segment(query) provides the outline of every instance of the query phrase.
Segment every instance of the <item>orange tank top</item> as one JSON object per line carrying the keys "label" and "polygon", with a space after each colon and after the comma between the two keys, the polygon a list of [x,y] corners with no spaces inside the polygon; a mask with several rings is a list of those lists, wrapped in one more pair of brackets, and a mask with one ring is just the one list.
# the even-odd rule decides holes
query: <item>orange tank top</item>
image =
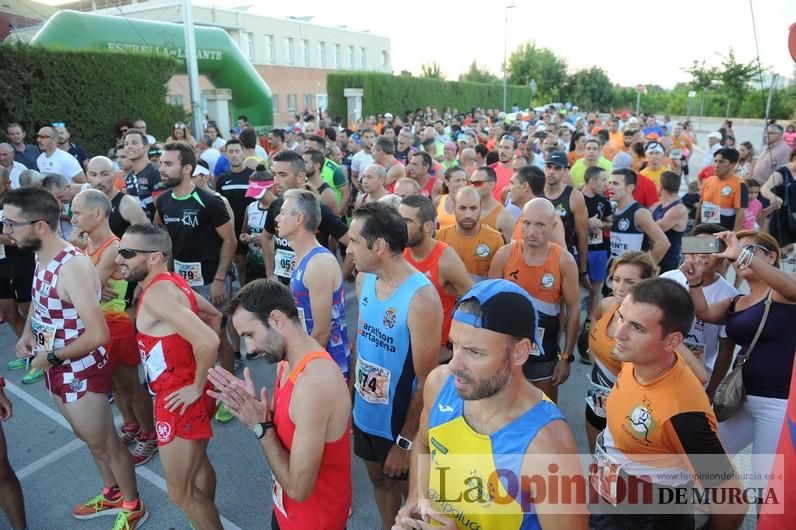
{"label": "orange tank top", "polygon": [[498,204],[489,214],[481,218],[481,223],[494,229],[499,231],[499,228],[497,226],[497,219],[504,207],[502,204]]}
{"label": "orange tank top", "polygon": [[[109,237],[102,243],[92,252],[89,252],[88,246],[85,252],[92,262],[92,264],[96,266],[98,264],[105,249],[113,243],[118,242],[119,238],[114,235]],[[123,279],[117,267],[117,271],[112,275],[112,279],[117,280]]]}
{"label": "orange tank top", "polygon": [[615,342],[613,337],[609,337],[607,333],[607,328],[613,317],[619,308],[619,304],[615,304],[594,324],[589,333],[589,347],[599,361],[603,365],[615,376],[621,371],[621,361],[615,358],[614,351]]}
{"label": "orange tank top", "polygon": [[448,341],[448,337],[451,325],[452,313],[456,300],[456,296],[446,293],[440,281],[439,272],[439,261],[442,254],[448,246],[445,242],[437,241],[435,246],[431,252],[426,257],[419,261],[414,259],[409,248],[405,248],[404,252],[404,256],[407,262],[428,278],[438,292],[442,303],[443,313],[443,320],[441,340],[441,345],[446,345]]}
{"label": "orange tank top", "polygon": [[456,224],[455,215],[452,213],[448,213],[445,206],[447,199],[449,196],[448,194],[444,194],[439,197],[439,203],[437,209],[437,228],[442,229]]}
{"label": "orange tank top", "polygon": [[532,298],[538,311],[549,316],[558,315],[560,311],[560,303],[562,296],[560,261],[562,248],[553,242],[549,243],[550,250],[546,259],[541,265],[530,266],[526,264],[523,252],[523,243],[514,241],[511,245],[511,252],[509,258],[504,266],[503,273],[504,278],[514,282],[525,289]]}

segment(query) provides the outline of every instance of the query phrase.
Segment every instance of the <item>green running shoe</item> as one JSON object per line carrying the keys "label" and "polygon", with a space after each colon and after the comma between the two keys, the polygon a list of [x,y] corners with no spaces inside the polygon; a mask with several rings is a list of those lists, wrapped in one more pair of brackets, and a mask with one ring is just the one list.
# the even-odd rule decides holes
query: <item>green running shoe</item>
{"label": "green running shoe", "polygon": [[8,362],[7,367],[10,370],[16,370],[25,369],[26,367],[26,360],[21,358],[18,358]]}
{"label": "green running shoe", "polygon": [[44,371],[39,369],[31,368],[22,379],[22,383],[27,385],[35,383],[41,380],[44,376]]}
{"label": "green running shoe", "polygon": [[220,403],[217,409],[215,416],[215,420],[221,423],[227,423],[234,419],[233,415],[227,408],[223,403]]}

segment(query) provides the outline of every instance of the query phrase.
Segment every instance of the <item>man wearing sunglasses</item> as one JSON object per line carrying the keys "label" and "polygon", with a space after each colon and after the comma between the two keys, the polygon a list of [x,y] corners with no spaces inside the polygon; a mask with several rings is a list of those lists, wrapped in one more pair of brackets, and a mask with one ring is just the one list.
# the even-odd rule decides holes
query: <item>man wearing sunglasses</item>
{"label": "man wearing sunglasses", "polygon": [[221,530],[220,516],[214,502],[216,476],[207,454],[207,447],[212,434],[211,419],[216,401],[205,393],[212,387],[207,380],[208,370],[215,364],[220,343],[221,315],[204,297],[198,296],[180,273],[168,271],[173,246],[167,230],[157,225],[139,224],[130,227],[120,241],[116,262],[125,280],[138,282],[142,287],[136,318],[137,338],[140,353],[151,389],[155,392],[154,415],[158,447],[170,497],[196,528]]}
{"label": "man wearing sunglasses", "polygon": [[497,184],[498,177],[494,169],[488,166],[484,166],[475,170],[471,176],[470,180],[470,184],[478,193],[481,198],[481,223],[500,232],[505,242],[509,242],[515,225],[514,219],[511,213],[500,203],[494,197],[493,192]]}
{"label": "man wearing sunglasses", "polygon": [[59,174],[71,180],[76,183],[86,183],[86,176],[79,162],[67,152],[58,148],[58,134],[55,128],[50,126],[45,126],[38,131],[37,138],[38,147],[41,152],[37,159],[37,166],[39,171],[43,173],[54,173]]}
{"label": "man wearing sunglasses", "polygon": [[116,528],[134,529],[147,519],[148,513],[139,499],[132,459],[116,434],[111,411],[106,395],[111,389],[111,367],[103,345],[109,341],[110,334],[100,306],[100,280],[89,258],[58,236],[56,230],[60,220],[60,208],[56,199],[46,190],[36,187],[12,190],[5,196],[3,230],[19,248],[33,250],[38,260],[33,282],[31,307],[23,333],[16,347],[17,357],[29,359],[30,365],[46,371],[45,386],[52,394],[58,408],[78,437],[86,443],[102,475],[103,491],[94,498],[73,508],[72,515],[78,519],[88,519],[103,515],[116,515]]}

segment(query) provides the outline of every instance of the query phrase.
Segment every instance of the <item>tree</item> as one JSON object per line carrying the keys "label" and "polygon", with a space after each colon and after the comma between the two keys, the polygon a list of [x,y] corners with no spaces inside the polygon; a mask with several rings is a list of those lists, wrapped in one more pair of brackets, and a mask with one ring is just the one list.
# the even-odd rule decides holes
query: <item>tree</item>
{"label": "tree", "polygon": [[507,71],[510,83],[525,85],[532,79],[537,83],[539,97],[559,98],[567,79],[567,64],[565,60],[555,55],[553,51],[547,48],[538,48],[534,42],[529,41],[510,54]]}
{"label": "tree", "polygon": [[459,81],[465,81],[481,83],[497,83],[501,80],[484,68],[481,68],[477,65],[476,60],[473,60],[468,70],[459,76]]}
{"label": "tree", "polygon": [[613,102],[613,89],[612,84],[606,73],[601,69],[597,67],[593,67],[588,69],[580,70],[573,75],[569,77],[567,84],[568,91],[567,98],[571,98],[572,101],[584,109],[595,109],[610,110]]}
{"label": "tree", "polygon": [[701,106],[700,115],[704,115],[704,109],[706,93],[710,91],[718,82],[718,73],[715,67],[707,67],[704,60],[701,63],[694,59],[692,67],[683,69],[692,76],[690,84],[693,89],[700,94]]}
{"label": "tree", "polygon": [[405,69],[401,70],[399,75],[401,76],[405,76],[412,77],[412,73],[408,70]]}
{"label": "tree", "polygon": [[445,76],[442,72],[441,68],[439,64],[434,62],[429,65],[425,64],[421,66],[421,70],[420,77],[425,78],[444,80]]}
{"label": "tree", "polygon": [[717,75],[721,90],[726,98],[726,117],[730,117],[730,109],[733,101],[737,102],[739,106],[741,102],[749,90],[749,84],[751,80],[757,72],[757,68],[754,61],[745,64],[737,62],[731,47],[728,54],[724,56],[720,67],[717,71]]}

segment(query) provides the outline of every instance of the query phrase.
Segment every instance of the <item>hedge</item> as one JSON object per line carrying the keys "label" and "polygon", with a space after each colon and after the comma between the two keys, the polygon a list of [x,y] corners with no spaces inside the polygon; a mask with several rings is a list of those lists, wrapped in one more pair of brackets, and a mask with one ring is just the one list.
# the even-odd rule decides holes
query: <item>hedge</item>
{"label": "hedge", "polygon": [[[345,117],[347,113],[347,103],[344,94],[344,88],[364,88],[363,115],[377,114],[386,112],[399,113],[429,106],[442,110],[448,107],[464,111],[474,107],[491,108],[501,108],[503,103],[503,84],[485,84],[469,82],[459,82],[375,73],[330,73],[327,77],[327,92],[329,99],[329,115],[335,117]],[[530,102],[530,91],[527,87],[510,85],[507,92],[507,107],[515,102],[522,108],[527,108]]]}
{"label": "hedge", "polygon": [[0,91],[0,113],[1,135],[6,136],[5,125],[11,122],[20,123],[27,132],[27,141],[35,144],[35,133],[41,126],[56,122],[65,122],[75,142],[81,144],[90,155],[105,154],[116,142],[115,124],[118,120],[142,118],[147,122],[147,132],[159,139],[166,139],[175,121],[184,121],[186,117],[183,107],[168,104],[166,84],[177,69],[176,59],[170,57],[101,51],[62,51],[21,44],[0,45],[0,76],[8,90]]}

